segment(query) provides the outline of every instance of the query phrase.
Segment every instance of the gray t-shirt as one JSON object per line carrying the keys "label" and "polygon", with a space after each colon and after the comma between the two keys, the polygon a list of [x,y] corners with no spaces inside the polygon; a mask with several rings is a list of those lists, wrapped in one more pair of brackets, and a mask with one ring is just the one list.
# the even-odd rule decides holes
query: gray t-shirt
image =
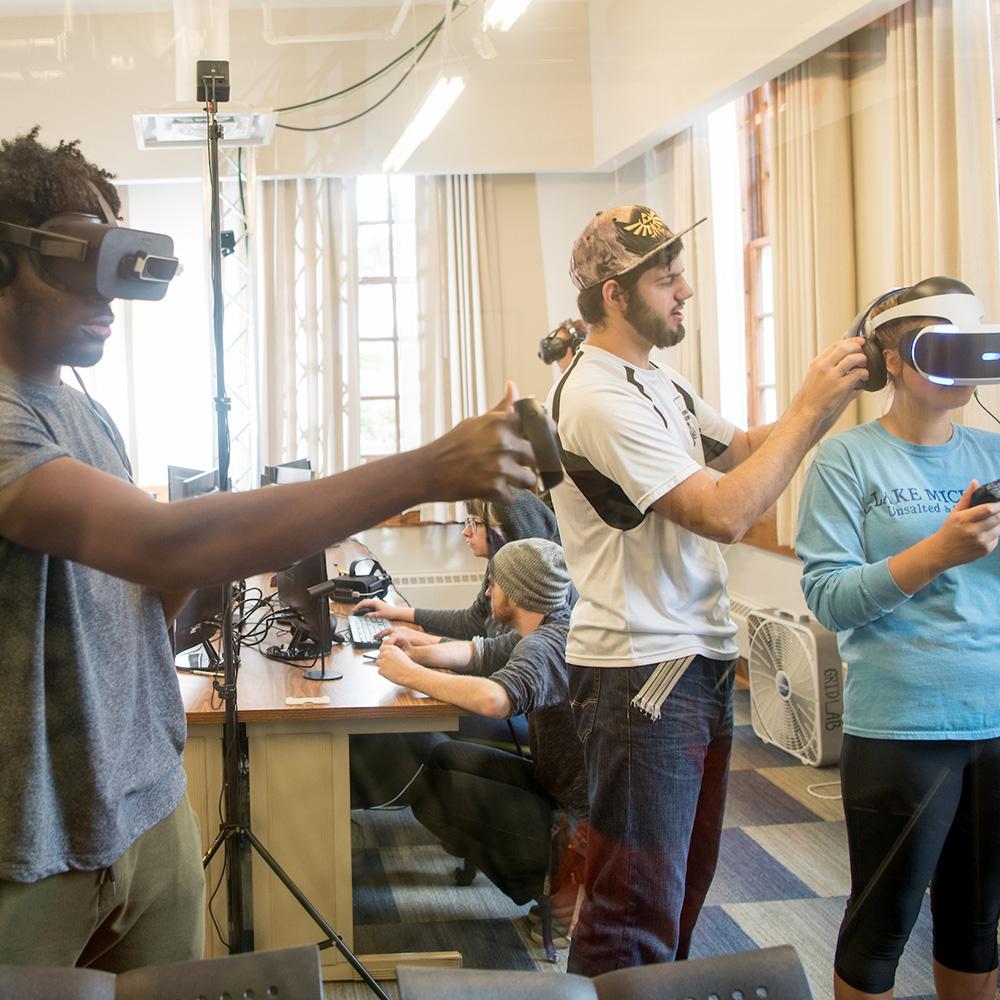
{"label": "gray t-shirt", "polygon": [[511,704],[511,715],[528,713],[529,735],[535,778],[561,808],[578,817],[586,817],[588,810],[587,784],[582,742],[578,738],[570,704],[565,650],[571,609],[565,607],[546,617],[535,631],[520,639],[504,665],[490,675],[490,679],[501,685],[507,693]]}
{"label": "gray t-shirt", "polygon": [[[137,838],[178,807],[187,786],[182,765],[185,719],[159,594],[77,563],[24,548],[0,536],[0,753],[0,879],[29,883],[66,870],[97,870],[114,863]],[[50,386],[26,380],[0,367],[0,490],[47,461],[67,456],[126,480],[125,466],[108,433],[83,394],[65,385]],[[134,544],[125,534],[119,544]]]}

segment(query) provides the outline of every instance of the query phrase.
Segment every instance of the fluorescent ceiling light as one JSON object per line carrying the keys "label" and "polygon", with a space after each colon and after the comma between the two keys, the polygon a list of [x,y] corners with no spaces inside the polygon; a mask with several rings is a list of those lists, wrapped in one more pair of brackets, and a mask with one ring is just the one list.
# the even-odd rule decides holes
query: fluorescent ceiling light
{"label": "fluorescent ceiling light", "polygon": [[[187,105],[182,107],[132,115],[138,147],[143,149],[195,147],[207,145],[207,117],[203,108]],[[220,146],[256,146],[270,144],[277,116],[274,111],[256,111],[238,106],[222,105],[216,119],[223,126],[224,136],[220,142]]]}
{"label": "fluorescent ceiling light", "polygon": [[484,26],[504,32],[508,31],[530,4],[531,0],[492,0],[485,11],[483,21]]}
{"label": "fluorescent ceiling light", "polygon": [[385,173],[398,171],[407,161],[416,149],[432,132],[460,94],[464,90],[465,82],[461,76],[445,77],[441,75],[397,142],[383,162],[382,169]]}

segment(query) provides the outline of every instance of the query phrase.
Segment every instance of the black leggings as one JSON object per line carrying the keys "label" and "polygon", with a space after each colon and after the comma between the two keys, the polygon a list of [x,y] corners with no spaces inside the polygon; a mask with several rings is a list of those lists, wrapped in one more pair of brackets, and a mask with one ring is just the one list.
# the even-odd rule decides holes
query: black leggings
{"label": "black leggings", "polygon": [[896,741],[845,736],[840,767],[849,846],[852,888],[837,943],[835,972],[849,985],[863,992],[880,993],[892,988],[898,961],[920,910],[926,887],[930,884],[935,960],[950,970],[983,974],[997,968],[997,927],[1000,916],[1000,739],[973,741]]}

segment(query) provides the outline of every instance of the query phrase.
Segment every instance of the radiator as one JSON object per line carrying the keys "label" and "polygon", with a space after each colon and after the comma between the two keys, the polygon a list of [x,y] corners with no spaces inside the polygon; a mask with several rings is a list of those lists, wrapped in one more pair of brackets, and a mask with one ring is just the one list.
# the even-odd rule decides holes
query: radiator
{"label": "radiator", "polygon": [[430,571],[426,572],[410,572],[393,576],[394,586],[412,607],[432,609],[458,609],[465,608],[472,604],[481,587],[483,574],[479,572],[463,572],[441,573]]}

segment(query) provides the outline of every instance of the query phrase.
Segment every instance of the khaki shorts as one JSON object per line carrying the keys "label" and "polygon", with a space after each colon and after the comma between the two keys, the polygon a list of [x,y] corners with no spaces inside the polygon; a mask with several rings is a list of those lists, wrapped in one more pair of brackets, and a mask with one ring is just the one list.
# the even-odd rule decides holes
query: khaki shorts
{"label": "khaki shorts", "polygon": [[29,884],[0,880],[0,965],[63,966],[89,967],[116,973],[143,966],[202,958],[205,937],[204,920],[205,879],[201,863],[201,836],[198,822],[185,796],[175,811],[140,837],[113,865],[100,871],[60,873]]}

